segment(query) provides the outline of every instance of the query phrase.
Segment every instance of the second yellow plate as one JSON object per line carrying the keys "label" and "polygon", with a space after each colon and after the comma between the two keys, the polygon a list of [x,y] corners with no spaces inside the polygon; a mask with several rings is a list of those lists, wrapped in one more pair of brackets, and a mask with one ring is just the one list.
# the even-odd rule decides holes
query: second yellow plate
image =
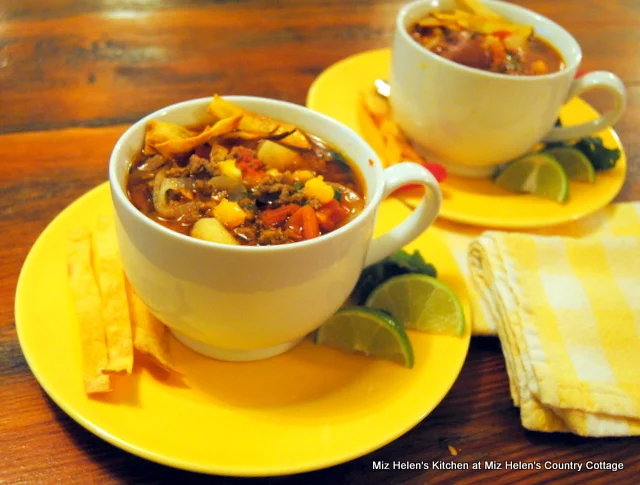
{"label": "second yellow plate", "polygon": [[[606,146],[620,148],[622,155],[614,169],[598,173],[594,184],[570,182],[570,198],[567,203],[561,204],[532,195],[511,193],[497,186],[489,179],[472,179],[450,176],[442,185],[444,198],[440,214],[443,218],[472,225],[519,229],[551,226],[572,221],[592,213],[605,206],[614,199],[624,184],[626,173],[626,158],[618,137],[611,128],[596,134],[602,138]],[[383,143],[380,136],[360,104],[360,92],[372,89],[375,78],[387,79],[390,62],[390,49],[380,49],[355,55],[338,62],[323,72],[313,83],[308,93],[307,106],[342,122],[356,131],[378,152]],[[575,98],[563,107],[560,115],[565,125],[574,124],[597,117],[596,111],[581,99]],[[414,207],[418,199],[409,195],[402,198],[410,205]]]}

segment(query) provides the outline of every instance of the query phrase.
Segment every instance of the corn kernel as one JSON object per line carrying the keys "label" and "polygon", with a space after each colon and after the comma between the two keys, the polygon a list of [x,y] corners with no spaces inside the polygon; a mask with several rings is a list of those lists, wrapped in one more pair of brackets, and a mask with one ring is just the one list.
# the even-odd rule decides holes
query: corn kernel
{"label": "corn kernel", "polygon": [[548,71],[547,66],[544,61],[540,60],[536,60],[538,61],[533,62],[531,66],[531,67],[535,74],[546,74]]}
{"label": "corn kernel", "polygon": [[322,176],[318,176],[311,179],[306,182],[304,187],[303,192],[307,197],[316,199],[323,204],[327,203],[334,198],[334,191],[332,187],[324,181]]}
{"label": "corn kernel", "polygon": [[217,219],[226,227],[231,229],[237,227],[245,221],[247,215],[237,202],[232,202],[225,198],[221,200],[219,204],[213,209],[213,216]]}
{"label": "corn kernel", "polygon": [[314,173],[310,170],[295,170],[292,174],[293,179],[297,182],[305,182],[314,177]]}
{"label": "corn kernel", "polygon": [[238,180],[242,179],[242,173],[240,169],[236,167],[234,159],[229,159],[219,162],[217,165],[222,175],[224,175],[234,179]]}

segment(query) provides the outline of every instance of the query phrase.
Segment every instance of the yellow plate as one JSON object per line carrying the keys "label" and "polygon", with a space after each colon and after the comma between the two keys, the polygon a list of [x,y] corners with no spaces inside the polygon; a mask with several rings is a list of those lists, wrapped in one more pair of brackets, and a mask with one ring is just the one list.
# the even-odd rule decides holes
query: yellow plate
{"label": "yellow plate", "polygon": [[[619,140],[612,128],[599,132],[606,146],[620,148],[622,154],[615,168],[609,171],[597,173],[595,184],[570,182],[570,195],[567,204],[561,204],[532,195],[511,193],[497,186],[489,179],[468,179],[452,176],[442,183],[444,198],[440,214],[443,218],[464,223],[489,227],[518,228],[529,228],[549,226],[572,221],[592,213],[605,206],[614,199],[624,184],[626,173],[626,156]],[[380,154],[382,142],[379,134],[361,106],[359,99],[360,92],[371,89],[376,78],[387,79],[390,62],[390,49],[380,49],[355,55],[338,62],[323,72],[313,83],[308,93],[307,106],[335,118],[355,130]],[[575,98],[561,109],[561,118],[566,126],[596,118],[597,112],[581,99]],[[409,205],[415,206],[417,199],[410,194],[402,197]]]}
{"label": "yellow plate", "polygon": [[[241,476],[262,476],[288,474],[323,468],[361,456],[396,439],[426,417],[443,398],[456,380],[467,354],[470,337],[470,323],[462,338],[414,333],[409,334],[415,351],[415,367],[411,370],[389,362],[350,355],[306,341],[284,355],[256,363],[227,363],[204,358],[173,340],[171,346],[173,358],[185,377],[167,376],[137,357],[133,375],[114,377],[114,392],[99,398],[88,398],[83,391],[77,330],[66,279],[66,248],[68,231],[74,226],[94,224],[96,214],[112,212],[108,186],[106,182],[71,204],[44,231],[31,250],[20,274],[15,306],[18,337],[29,366],[46,392],[62,409],[85,428],[122,449],[160,463],[199,472]],[[407,248],[419,248],[427,260],[436,264],[442,280],[452,285],[462,299],[469,319],[468,302],[464,282],[449,251],[435,228],[429,230]],[[410,210],[396,199],[381,204],[378,232],[395,225]]]}

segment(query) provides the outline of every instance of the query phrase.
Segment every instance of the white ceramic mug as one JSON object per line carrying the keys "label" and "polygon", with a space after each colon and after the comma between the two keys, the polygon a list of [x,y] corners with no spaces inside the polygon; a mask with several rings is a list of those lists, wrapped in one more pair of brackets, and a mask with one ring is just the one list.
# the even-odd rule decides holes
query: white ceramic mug
{"label": "white ceramic mug", "polygon": [[[176,337],[192,349],[215,358],[238,361],[261,359],[286,351],[319,326],[339,308],[349,296],[364,266],[374,263],[401,248],[424,231],[436,218],[442,198],[438,183],[426,168],[410,163],[398,164],[384,170],[377,155],[354,131],[329,117],[300,106],[280,101],[252,97],[228,96],[228,100],[255,112],[292,124],[327,141],[353,160],[362,174],[366,185],[366,203],[363,211],[343,227],[312,240],[283,245],[255,247],[226,245],[199,240],[173,231],[151,220],[135,208],[126,195],[126,177],[131,163],[142,148],[146,123],[152,118],[189,126],[204,122],[210,98],[197,99],[170,106],[153,113],[134,124],[117,142],[110,160],[109,177],[116,214],[116,227],[125,273],[141,299],[158,318],[169,326]],[[427,189],[425,198],[415,211],[392,230],[372,240],[377,208],[383,199],[400,186],[412,183],[423,184]]]}
{"label": "white ceramic mug", "polygon": [[[458,64],[429,51],[413,40],[406,30],[413,23],[433,10],[452,11],[456,6],[456,0],[419,0],[404,6],[397,16],[390,74],[391,104],[396,121],[425,156],[445,164],[452,173],[470,176],[486,176],[498,165],[529,152],[541,140],[554,141],[578,138],[592,134],[615,123],[623,113],[626,103],[626,92],[622,81],[612,73],[600,71],[588,73],[578,79],[574,78],[582,57],[580,46],[568,32],[552,21],[530,10],[500,1],[482,0],[488,7],[510,21],[533,26],[535,33],[556,48],[566,62],[562,71],[536,76],[513,76],[488,72]],[[553,128],[562,105],[581,92],[596,88],[606,89],[613,97],[613,107],[597,119],[576,126]]]}

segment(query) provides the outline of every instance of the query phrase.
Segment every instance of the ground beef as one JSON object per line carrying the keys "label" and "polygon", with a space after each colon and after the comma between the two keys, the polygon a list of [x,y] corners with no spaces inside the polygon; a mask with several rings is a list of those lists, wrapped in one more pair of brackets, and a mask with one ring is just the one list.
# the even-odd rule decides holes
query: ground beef
{"label": "ground beef", "polygon": [[190,173],[188,166],[181,167],[181,166],[174,165],[166,169],[165,177],[170,178],[176,178],[187,177]]}
{"label": "ground beef", "polygon": [[212,189],[210,185],[207,180],[197,179],[194,183],[193,187],[199,196],[206,199],[210,198],[212,193]]}
{"label": "ground beef", "polygon": [[260,245],[276,245],[285,243],[289,242],[288,238],[283,229],[276,227],[264,227],[258,236],[257,243]]}
{"label": "ground beef", "polygon": [[202,172],[206,173],[205,165],[210,161],[195,154],[193,154],[189,159],[189,163],[185,168],[189,169],[189,174],[193,176],[197,176]]}
{"label": "ground beef", "polygon": [[257,229],[253,226],[243,226],[236,227],[233,232],[236,236],[245,243],[251,245],[255,245],[257,240]]}
{"label": "ground beef", "polygon": [[213,162],[207,158],[201,157],[195,154],[190,157],[187,167],[190,175],[207,179],[213,176],[219,175],[219,171],[217,167],[217,162]]}
{"label": "ground beef", "polygon": [[303,184],[293,184],[287,180],[292,178],[289,173],[274,175],[270,175],[266,176],[255,186],[251,188],[251,194],[256,200],[258,204],[267,205],[273,208],[292,203],[302,205],[307,201],[307,197],[302,192]]}

